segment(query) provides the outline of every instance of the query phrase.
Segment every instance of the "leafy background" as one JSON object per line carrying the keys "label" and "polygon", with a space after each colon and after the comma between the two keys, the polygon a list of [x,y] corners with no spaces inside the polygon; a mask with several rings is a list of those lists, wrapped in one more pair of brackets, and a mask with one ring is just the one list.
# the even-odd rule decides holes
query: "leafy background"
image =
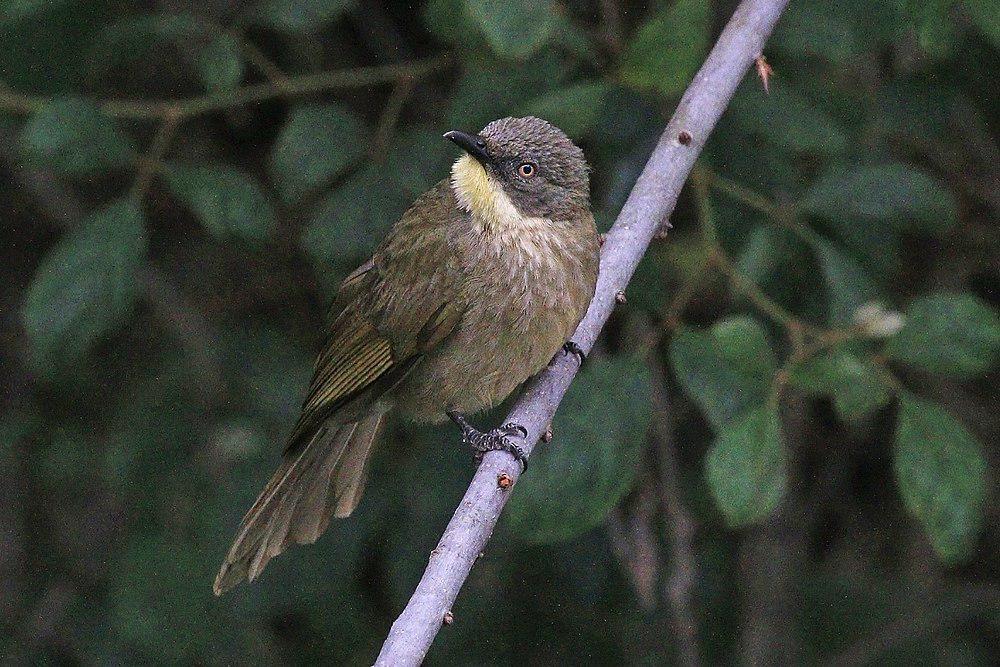
{"label": "leafy background", "polygon": [[[735,3],[704,0],[598,2],[435,0],[415,8],[398,1],[311,0],[213,1],[3,0],[0,4],[0,144],[3,408],[0,432],[0,655],[10,662],[370,663],[392,619],[407,599],[472,470],[452,431],[396,425],[356,517],[334,524],[319,544],[275,560],[259,583],[215,600],[209,585],[240,517],[274,467],[322,337],[325,305],[339,279],[363,259],[414,196],[445,175],[456,150],[439,136],[446,128],[472,129],[505,114],[539,113],[560,125],[583,146],[593,166],[593,201],[602,227],[611,223],[670,112]],[[767,91],[751,74],[714,133],[673,218],[674,231],[655,243],[526,476],[430,656],[429,664],[554,663],[899,663],[992,664],[1000,637],[996,490],[1000,273],[997,85],[1000,9],[993,0],[793,2],[765,52],[775,71]]]}

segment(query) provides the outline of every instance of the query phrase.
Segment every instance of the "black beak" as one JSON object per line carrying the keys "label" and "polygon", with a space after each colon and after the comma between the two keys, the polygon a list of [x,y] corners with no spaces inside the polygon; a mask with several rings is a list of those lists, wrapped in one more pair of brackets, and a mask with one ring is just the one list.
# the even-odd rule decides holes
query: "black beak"
{"label": "black beak", "polygon": [[459,131],[454,130],[444,133],[443,137],[451,141],[460,147],[477,160],[484,165],[488,162],[489,158],[487,151],[487,145],[484,139],[477,135],[474,135]]}

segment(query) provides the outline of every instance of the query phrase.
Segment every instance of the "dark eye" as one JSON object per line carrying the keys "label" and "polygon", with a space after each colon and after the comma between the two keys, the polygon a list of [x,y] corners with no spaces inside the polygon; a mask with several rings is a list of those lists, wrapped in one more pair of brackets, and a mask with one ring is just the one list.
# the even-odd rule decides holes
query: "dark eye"
{"label": "dark eye", "polygon": [[520,164],[517,171],[520,176],[524,178],[530,178],[534,176],[536,172],[536,166],[528,161],[524,163]]}

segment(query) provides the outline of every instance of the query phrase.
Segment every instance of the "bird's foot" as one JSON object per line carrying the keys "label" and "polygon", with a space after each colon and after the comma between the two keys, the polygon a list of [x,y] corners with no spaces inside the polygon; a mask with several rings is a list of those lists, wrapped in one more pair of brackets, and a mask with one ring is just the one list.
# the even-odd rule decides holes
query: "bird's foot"
{"label": "bird's foot", "polygon": [[586,359],[586,355],[580,346],[574,341],[570,340],[565,343],[562,348],[564,354],[573,354],[578,357],[581,367]]}
{"label": "bird's foot", "polygon": [[509,440],[510,437],[519,437],[523,439],[527,437],[527,430],[519,424],[509,423],[488,432],[482,432],[471,425],[462,414],[455,411],[447,411],[449,418],[461,428],[462,442],[472,447],[477,462],[481,461],[484,454],[489,451],[505,451],[511,454],[522,466],[522,474],[527,468],[527,459],[522,448]]}

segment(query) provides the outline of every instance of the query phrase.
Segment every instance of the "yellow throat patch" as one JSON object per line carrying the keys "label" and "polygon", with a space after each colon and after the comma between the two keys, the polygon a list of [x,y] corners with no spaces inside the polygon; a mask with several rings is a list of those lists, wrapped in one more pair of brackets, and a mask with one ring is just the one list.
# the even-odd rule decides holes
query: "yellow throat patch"
{"label": "yellow throat patch", "polygon": [[[547,218],[522,215],[498,182],[490,177],[482,165],[469,155],[464,155],[453,164],[451,183],[459,207],[471,215],[473,225],[490,240],[496,252],[514,259],[520,258],[534,265],[551,265],[559,251],[564,251],[564,240],[561,235],[551,233],[552,221]],[[519,265],[517,261],[510,261],[512,270]]]}
{"label": "yellow throat patch", "polygon": [[497,233],[507,231],[515,227],[523,227],[527,219],[519,211],[503,190],[501,185],[489,176],[484,167],[471,156],[466,154],[459,158],[452,167],[451,182],[459,207],[472,214],[475,222],[482,225],[489,231]]}

